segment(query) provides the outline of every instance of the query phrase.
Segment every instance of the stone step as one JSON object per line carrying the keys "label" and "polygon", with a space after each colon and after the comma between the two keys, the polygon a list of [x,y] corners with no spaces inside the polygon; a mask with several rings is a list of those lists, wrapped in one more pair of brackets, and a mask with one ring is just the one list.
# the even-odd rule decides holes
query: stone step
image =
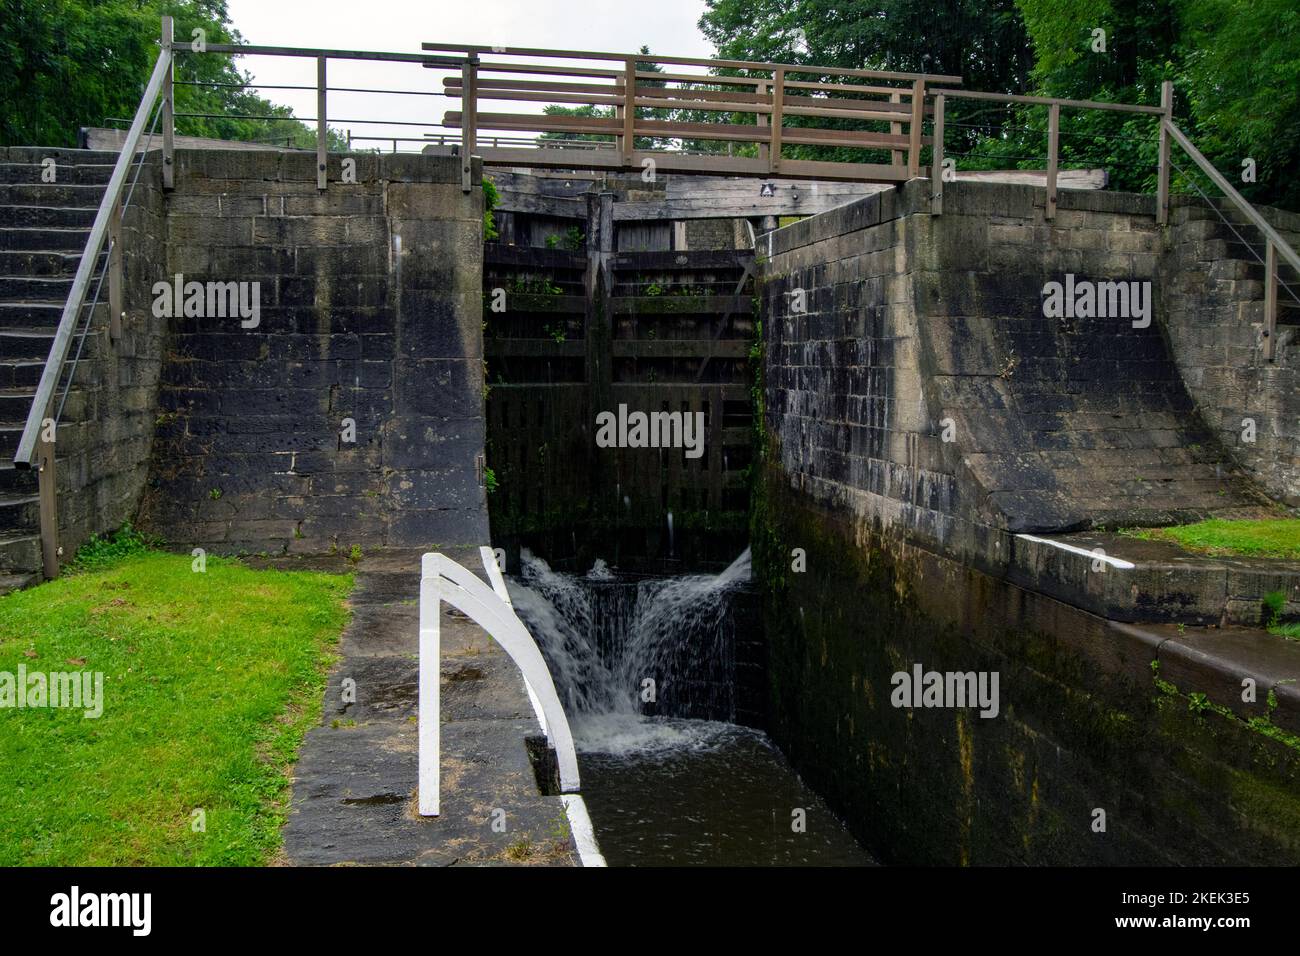
{"label": "stone step", "polygon": [[0,361],[42,361],[48,358],[55,334],[53,329],[0,329]]}
{"label": "stone step", "polygon": [[54,159],[61,169],[67,165],[90,164],[113,165],[119,156],[116,150],[95,150],[70,147],[54,147],[23,145],[15,145],[0,152],[0,160],[17,163],[39,164],[46,159]]}
{"label": "stone step", "polygon": [[0,573],[0,596],[35,585],[41,580],[38,574],[24,571],[17,573]]}
{"label": "stone step", "polygon": [[[7,301],[38,302],[65,302],[71,290],[73,281],[72,277],[46,277],[0,276],[0,300]],[[91,286],[93,292],[93,280]]]}
{"label": "stone step", "polygon": [[[56,183],[68,185],[106,185],[111,177],[113,167],[112,163],[102,164],[84,163],[79,165],[62,164],[56,165]],[[0,167],[0,183],[25,184],[41,183],[43,168],[39,162],[29,163],[1,162]]]}
{"label": "stone step", "polygon": [[[45,301],[41,302],[19,301],[0,302],[0,329],[54,329],[58,326],[64,306],[63,301]],[[102,327],[101,323],[107,319],[107,310],[106,295],[101,291],[101,300],[96,306],[92,327]],[[81,315],[84,323],[87,313],[84,307]]]}
{"label": "stone step", "polygon": [[106,189],[106,185],[94,184],[52,184],[39,183],[10,183],[0,184],[0,205],[11,206],[54,206],[84,208],[98,208]]}
{"label": "stone step", "polygon": [[0,536],[0,570],[15,572],[33,572],[41,568],[41,553],[39,536],[35,534],[12,533]]}
{"label": "stone step", "polygon": [[3,534],[12,534],[27,531],[39,531],[39,497],[35,495],[0,494],[0,528]]}
{"label": "stone step", "polygon": [[[27,412],[31,407],[31,400],[36,397],[36,389],[0,389],[0,421],[27,421]],[[5,463],[0,458],[0,464]]]}
{"label": "stone step", "polygon": [[[57,278],[72,278],[81,260],[81,252],[62,250],[0,250],[0,276],[15,276]],[[107,253],[101,253],[100,260],[102,262]]]}
{"label": "stone step", "polygon": [[69,251],[80,251],[84,249],[89,237],[89,229],[69,228],[0,227],[0,250]]}
{"label": "stone step", "polygon": [[[16,452],[24,427],[24,423],[17,421],[0,422],[0,461],[11,463]],[[5,527],[0,524],[0,531]]]}
{"label": "stone step", "polygon": [[37,495],[38,487],[37,471],[30,469],[18,469],[11,460],[0,460],[0,494],[15,495]]}
{"label": "stone step", "polygon": [[[1254,224],[1230,216],[1227,221],[1205,209],[1204,215],[1192,218],[1197,224],[1196,229],[1196,237],[1208,240],[1219,240],[1226,243],[1227,254],[1254,263],[1259,263],[1265,254],[1266,240],[1263,234]],[[1292,270],[1288,263],[1279,261],[1279,267],[1285,270]]]}
{"label": "stone step", "polygon": [[5,389],[29,387],[33,388],[38,385],[44,365],[44,360],[31,362],[0,362],[0,389]]}
{"label": "stone step", "polygon": [[26,205],[0,205],[0,227],[48,227],[65,228],[80,227],[89,230],[93,224],[97,211],[95,207],[48,206]]}

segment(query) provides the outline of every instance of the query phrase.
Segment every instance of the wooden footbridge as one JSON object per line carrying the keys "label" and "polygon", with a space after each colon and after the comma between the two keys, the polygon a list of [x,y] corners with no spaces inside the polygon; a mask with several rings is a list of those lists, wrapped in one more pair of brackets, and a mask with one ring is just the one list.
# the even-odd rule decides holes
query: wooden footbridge
{"label": "wooden footbridge", "polygon": [[[922,128],[936,107],[926,102],[928,90],[960,85],[961,77],[747,61],[426,43],[421,48],[436,54],[466,56],[461,75],[444,78],[445,94],[459,100],[462,109],[445,114],[443,125],[460,129],[462,141],[488,165],[607,170],[650,168],[666,172],[898,183],[920,174],[922,149],[933,144]],[[782,156],[784,145],[889,151],[889,162],[803,160]],[[591,115],[553,115],[483,110],[483,101],[588,107]],[[478,137],[485,130],[540,134],[539,148],[487,145]],[[572,59],[617,67],[556,65]]]}

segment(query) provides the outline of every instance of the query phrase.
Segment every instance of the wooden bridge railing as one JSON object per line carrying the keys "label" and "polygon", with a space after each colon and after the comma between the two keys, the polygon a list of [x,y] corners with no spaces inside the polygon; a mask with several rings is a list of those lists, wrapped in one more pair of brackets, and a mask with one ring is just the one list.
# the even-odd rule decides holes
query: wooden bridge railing
{"label": "wooden bridge railing", "polygon": [[[460,75],[444,78],[445,94],[461,101],[462,109],[445,114],[444,126],[458,127],[467,150],[489,162],[522,166],[640,169],[652,161],[660,171],[795,177],[899,183],[920,174],[922,148],[932,141],[923,135],[928,87],[960,84],[960,77],[745,61],[426,43],[421,48],[469,57]],[[795,160],[783,156],[784,145],[811,145],[860,150],[889,150],[891,162]],[[689,155],[679,150],[638,148],[638,140],[664,144],[688,141],[756,145],[752,155],[736,155],[734,151]],[[594,107],[596,115],[545,115],[534,112],[483,111],[482,101]],[[542,133],[551,149],[486,146],[478,139],[481,131]],[[613,149],[572,155],[564,139],[605,140]],[[618,63],[618,67],[556,65],[556,59]],[[734,75],[685,71],[681,68],[733,71]],[[754,122],[736,122],[737,115],[754,117]],[[786,125],[787,118],[799,118],[799,125]]]}

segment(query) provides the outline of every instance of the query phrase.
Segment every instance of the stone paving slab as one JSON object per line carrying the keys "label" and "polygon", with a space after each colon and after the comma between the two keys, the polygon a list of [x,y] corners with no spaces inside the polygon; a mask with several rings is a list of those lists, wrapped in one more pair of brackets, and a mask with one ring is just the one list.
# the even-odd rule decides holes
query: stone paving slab
{"label": "stone paving slab", "polygon": [[[445,605],[442,618],[442,780],[440,817],[423,819],[417,812],[418,605],[419,553],[394,551],[362,559],[352,597],[353,619],[342,637],[339,662],[329,676],[321,724],[308,732],[295,771],[290,817],[284,829],[284,862],[293,865],[443,865],[472,864],[577,865],[578,858],[560,797],[541,794],[525,740],[540,733],[519,673],[512,660],[474,623]],[[477,571],[477,552],[464,551],[451,556]],[[343,703],[343,680],[355,680],[356,702]]]}

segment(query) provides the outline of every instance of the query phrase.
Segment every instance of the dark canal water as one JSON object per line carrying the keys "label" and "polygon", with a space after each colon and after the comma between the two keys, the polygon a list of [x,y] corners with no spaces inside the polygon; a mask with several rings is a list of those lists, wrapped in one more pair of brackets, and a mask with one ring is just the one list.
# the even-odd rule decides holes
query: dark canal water
{"label": "dark canal water", "polygon": [[578,749],[584,796],[602,852],[610,866],[871,866],[874,862],[761,731],[701,715],[727,718],[734,712],[734,695],[726,682],[734,638],[728,593],[749,581],[748,551],[721,574],[633,580],[618,577],[599,563],[585,577],[557,572],[525,551],[520,579],[508,584],[517,611],[541,645],[568,713]]}

